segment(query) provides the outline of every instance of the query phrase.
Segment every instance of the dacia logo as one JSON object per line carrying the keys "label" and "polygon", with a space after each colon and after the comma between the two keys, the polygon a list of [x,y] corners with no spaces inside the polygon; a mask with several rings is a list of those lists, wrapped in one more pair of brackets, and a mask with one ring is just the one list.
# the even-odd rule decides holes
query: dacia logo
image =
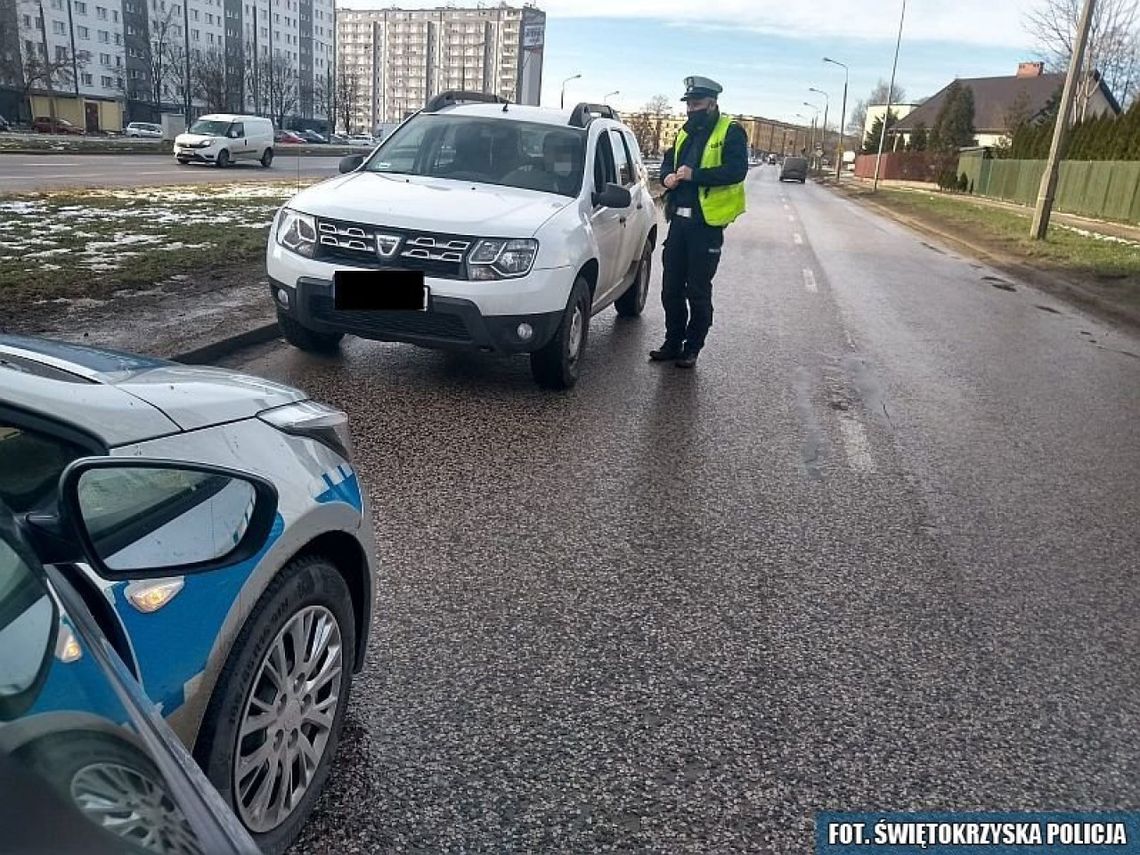
{"label": "dacia logo", "polygon": [[382,234],[379,233],[375,235],[377,252],[380,257],[385,258],[390,258],[394,256],[399,247],[401,240],[400,235]]}

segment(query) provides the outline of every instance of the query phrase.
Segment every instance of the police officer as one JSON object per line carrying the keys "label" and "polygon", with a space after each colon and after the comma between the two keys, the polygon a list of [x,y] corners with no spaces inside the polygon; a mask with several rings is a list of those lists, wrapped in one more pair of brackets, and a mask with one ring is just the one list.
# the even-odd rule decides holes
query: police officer
{"label": "police officer", "polygon": [[674,361],[678,367],[693,368],[712,322],[712,280],[719,262],[725,227],[745,211],[744,181],[748,170],[748,138],[742,127],[719,113],[717,97],[724,89],[716,82],[704,77],[687,77],[684,100],[689,118],[662,159],[661,179],[666,191],[666,216],[671,225],[664,245],[662,300],[666,318],[666,338],[663,345],[649,354],[653,361]]}

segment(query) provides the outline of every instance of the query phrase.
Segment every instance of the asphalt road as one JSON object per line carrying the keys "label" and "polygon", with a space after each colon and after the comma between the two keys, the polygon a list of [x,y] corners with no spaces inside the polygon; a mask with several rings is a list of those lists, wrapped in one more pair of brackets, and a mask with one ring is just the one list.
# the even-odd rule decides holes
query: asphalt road
{"label": "asphalt road", "polygon": [[223,170],[211,166],[195,164],[180,165],[169,155],[74,155],[70,154],[40,155],[0,154],[0,193],[96,187],[133,187],[201,183],[288,180],[298,177],[324,178],[337,174],[340,157],[318,157],[278,156],[268,170],[258,164],[242,162]]}
{"label": "asphalt road", "polygon": [[526,362],[348,340],[339,359],[320,359],[273,344],[228,363],[295,384],[352,414],[358,461],[374,510],[384,574],[379,621],[366,671],[356,684],[334,776],[298,852],[483,851],[812,852],[812,818],[819,809],[1140,809],[1140,526],[1140,342],[811,185],[778,185],[769,166],[749,178],[749,214],[730,229],[716,286],[716,321],[695,373],[645,361],[664,328],[656,299],[644,319],[620,324],[610,311],[594,320],[584,378],[573,393],[553,396],[533,388]]}

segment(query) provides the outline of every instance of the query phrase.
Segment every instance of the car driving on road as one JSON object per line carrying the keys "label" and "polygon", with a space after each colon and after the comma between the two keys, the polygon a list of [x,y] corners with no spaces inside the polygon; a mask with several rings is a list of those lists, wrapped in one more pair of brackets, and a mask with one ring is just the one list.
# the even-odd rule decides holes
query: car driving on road
{"label": "car driving on road", "polygon": [[657,228],[655,208],[635,136],[609,107],[581,104],[569,111],[506,104],[495,96],[447,92],[399,127],[370,156],[354,155],[342,160],[342,176],[300,192],[277,213],[266,254],[272,293],[285,339],[303,350],[332,352],[344,334],[432,347],[529,354],[535,381],[549,388],[568,388],[578,380],[591,316],[614,304],[620,316],[638,316],[645,305]]}
{"label": "car driving on road", "polygon": [[161,139],[163,134],[161,126],[157,124],[144,122],[132,122],[127,125],[124,132],[127,137],[157,139]]}
{"label": "car driving on road", "polygon": [[804,182],[805,184],[808,170],[808,163],[806,158],[789,156],[785,158],[782,164],[779,179],[781,182],[786,180]]}
{"label": "car driving on road", "polygon": [[192,162],[214,164],[222,168],[243,160],[259,162],[264,167],[270,167],[274,156],[274,129],[270,119],[255,116],[226,114],[202,115],[186,132],[177,136],[174,143],[174,155],[178,163],[185,165]]}
{"label": "car driving on road", "polygon": [[[217,369],[193,367],[33,338],[0,336],[0,500],[50,536],[57,518],[85,518],[84,559],[64,550],[46,557],[78,590],[114,647],[259,845],[268,852],[281,851],[295,837],[321,790],[337,745],[353,674],[362,667],[376,585],[373,543],[366,503],[350,459],[346,417],[289,387]],[[78,478],[76,466],[92,473],[79,482],[77,504],[61,504],[59,485]],[[242,533],[264,531],[255,543]]]}

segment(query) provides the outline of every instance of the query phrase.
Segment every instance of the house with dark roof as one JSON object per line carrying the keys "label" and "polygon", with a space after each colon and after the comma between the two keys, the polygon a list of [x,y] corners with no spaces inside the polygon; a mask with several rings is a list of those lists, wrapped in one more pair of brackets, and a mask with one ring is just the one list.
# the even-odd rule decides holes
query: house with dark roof
{"label": "house with dark roof", "polygon": [[[1022,62],[1014,76],[959,79],[959,83],[973,90],[975,111],[974,124],[978,146],[996,146],[1011,135],[1010,121],[1018,114],[1031,122],[1044,114],[1051,100],[1059,97],[1065,81],[1064,73],[1045,73],[1043,62]],[[1098,73],[1094,70],[1082,88],[1082,96],[1074,100],[1074,121],[1109,114],[1120,115],[1121,107]],[[920,123],[929,131],[935,124],[950,85],[944,88],[907,114],[890,131],[897,141],[896,147],[901,148]]]}

